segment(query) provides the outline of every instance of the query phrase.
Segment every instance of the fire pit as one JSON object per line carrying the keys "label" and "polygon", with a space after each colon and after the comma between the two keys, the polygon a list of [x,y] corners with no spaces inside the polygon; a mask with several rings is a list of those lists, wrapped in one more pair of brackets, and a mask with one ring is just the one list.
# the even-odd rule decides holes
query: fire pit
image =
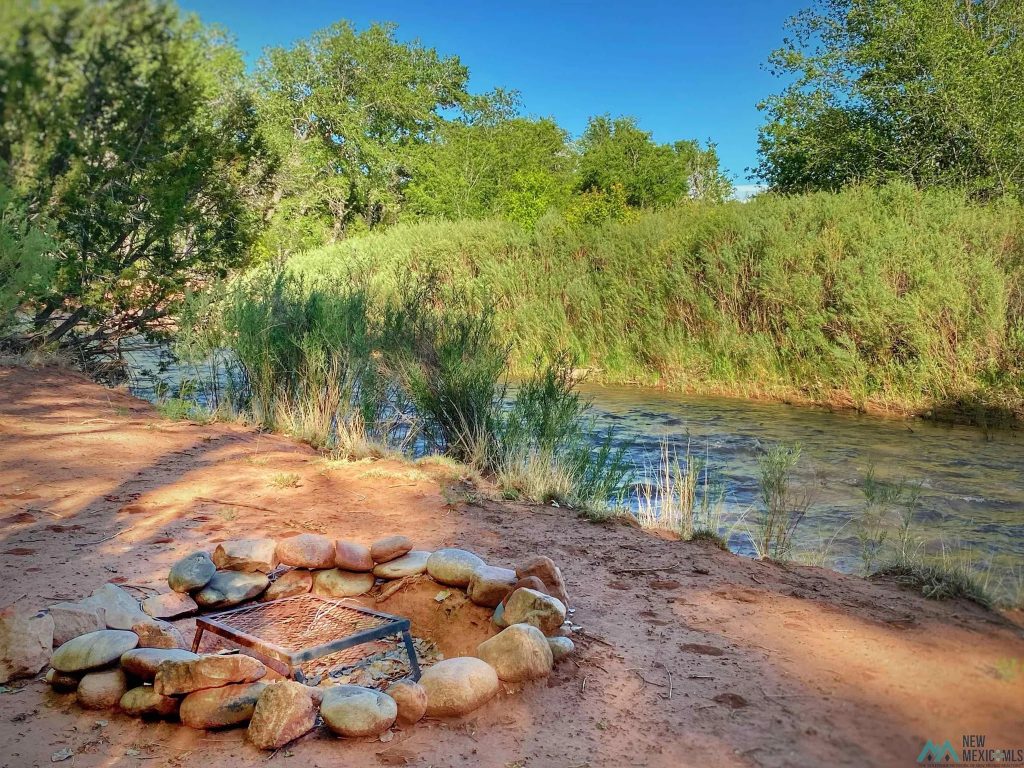
{"label": "fire pit", "polygon": [[420,671],[408,619],[372,610],[351,602],[327,599],[313,594],[304,594],[263,603],[252,604],[222,612],[198,617],[192,650],[197,653],[204,632],[208,631],[254,651],[280,672],[304,683],[306,678],[301,665],[328,655],[336,666],[355,663],[369,654],[361,646],[392,636],[400,637],[406,649],[412,679],[419,680]]}

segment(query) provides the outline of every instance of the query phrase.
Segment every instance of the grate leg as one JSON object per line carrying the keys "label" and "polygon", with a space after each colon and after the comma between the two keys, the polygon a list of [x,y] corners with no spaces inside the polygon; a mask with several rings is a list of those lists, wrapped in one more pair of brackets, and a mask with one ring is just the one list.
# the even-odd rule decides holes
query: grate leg
{"label": "grate leg", "polygon": [[410,663],[410,667],[411,677],[413,681],[419,681],[421,673],[414,645],[409,631],[405,630],[402,634],[404,643]]}
{"label": "grate leg", "polygon": [[193,653],[198,653],[202,636],[204,632],[204,627],[198,626],[195,633],[191,649]]}

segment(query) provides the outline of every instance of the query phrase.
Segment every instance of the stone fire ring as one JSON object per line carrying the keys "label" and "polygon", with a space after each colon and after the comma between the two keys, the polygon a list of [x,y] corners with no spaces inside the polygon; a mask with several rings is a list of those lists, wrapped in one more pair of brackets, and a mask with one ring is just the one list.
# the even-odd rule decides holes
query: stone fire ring
{"label": "stone fire ring", "polygon": [[[321,719],[328,729],[342,737],[377,737],[396,725],[410,727],[423,717],[460,717],[484,705],[495,696],[501,683],[518,684],[547,677],[555,662],[574,651],[565,582],[557,565],[545,556],[534,556],[512,568],[490,565],[471,551],[447,547],[433,552],[414,550],[410,539],[395,534],[368,545],[314,534],[302,534],[279,541],[255,538],[222,542],[211,552],[195,551],[172,565],[167,580],[170,591],[141,600],[110,583],[80,601],[57,603],[35,614],[9,609],[0,614],[0,683],[35,675],[49,663],[46,680],[58,692],[73,694],[83,708],[116,710],[135,717],[179,720],[186,727],[205,729],[247,726],[247,738],[260,749],[277,749],[312,730]],[[241,644],[243,652],[200,653],[207,634]],[[196,637],[190,652],[181,631],[170,621],[196,615]],[[342,663],[314,680],[303,673],[304,664]],[[417,659],[417,644],[432,649],[432,657]],[[299,679],[277,679],[277,672]]]}

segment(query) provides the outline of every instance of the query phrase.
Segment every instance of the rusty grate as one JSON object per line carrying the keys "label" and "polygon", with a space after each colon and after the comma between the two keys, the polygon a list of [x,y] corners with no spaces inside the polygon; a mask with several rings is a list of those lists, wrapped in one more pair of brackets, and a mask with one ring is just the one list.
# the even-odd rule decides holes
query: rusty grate
{"label": "rusty grate", "polygon": [[[302,665],[313,660],[328,657],[335,664],[352,663],[379,650],[378,641],[392,636],[404,643],[413,679],[418,679],[420,673],[408,619],[371,610],[355,603],[333,600],[310,594],[303,594],[274,601],[252,604],[197,618],[193,651],[198,651],[204,632],[210,632],[254,651],[279,671],[301,681],[305,680]],[[369,648],[359,648],[371,644]]]}

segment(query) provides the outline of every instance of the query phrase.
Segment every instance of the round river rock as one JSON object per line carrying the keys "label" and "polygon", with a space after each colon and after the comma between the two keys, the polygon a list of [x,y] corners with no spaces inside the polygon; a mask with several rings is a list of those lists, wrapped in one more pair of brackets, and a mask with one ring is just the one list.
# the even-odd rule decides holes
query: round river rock
{"label": "round river rock", "polygon": [[64,644],[52,655],[51,666],[59,672],[81,672],[104,667],[118,659],[126,652],[138,646],[139,638],[134,632],[119,630],[101,630],[76,637]]}
{"label": "round river rock", "polygon": [[208,584],[216,572],[216,566],[207,552],[199,551],[190,554],[175,563],[171,568],[167,579],[169,587],[175,592],[186,593],[200,589]]}
{"label": "round river rock", "polygon": [[396,701],[388,695],[372,689],[349,685],[342,685],[329,688],[324,691],[320,712],[328,728],[339,735],[350,737],[370,737],[379,735],[389,728],[395,722],[398,712]]}
{"label": "round river rock", "polygon": [[412,550],[406,554],[393,560],[376,565],[372,571],[375,576],[385,579],[395,579],[422,574],[426,569],[431,553],[426,551]]}
{"label": "round river rock", "polygon": [[324,597],[339,598],[358,596],[367,592],[374,586],[375,578],[372,573],[356,573],[335,569],[316,571],[313,577],[313,592]]}
{"label": "round river rock", "polygon": [[276,554],[278,563],[289,566],[300,568],[314,569],[333,568],[335,564],[335,544],[325,536],[311,533],[304,533],[281,540],[277,543]]}
{"label": "round river rock", "polygon": [[419,683],[427,692],[426,715],[432,717],[458,717],[470,713],[490,700],[498,692],[499,680],[495,669],[481,659],[470,657],[460,657],[440,661],[424,671]]}
{"label": "round river rock", "polygon": [[468,585],[475,570],[486,565],[482,558],[469,551],[453,548],[446,548],[434,552],[427,561],[427,573],[436,581],[449,586],[464,587]]}

